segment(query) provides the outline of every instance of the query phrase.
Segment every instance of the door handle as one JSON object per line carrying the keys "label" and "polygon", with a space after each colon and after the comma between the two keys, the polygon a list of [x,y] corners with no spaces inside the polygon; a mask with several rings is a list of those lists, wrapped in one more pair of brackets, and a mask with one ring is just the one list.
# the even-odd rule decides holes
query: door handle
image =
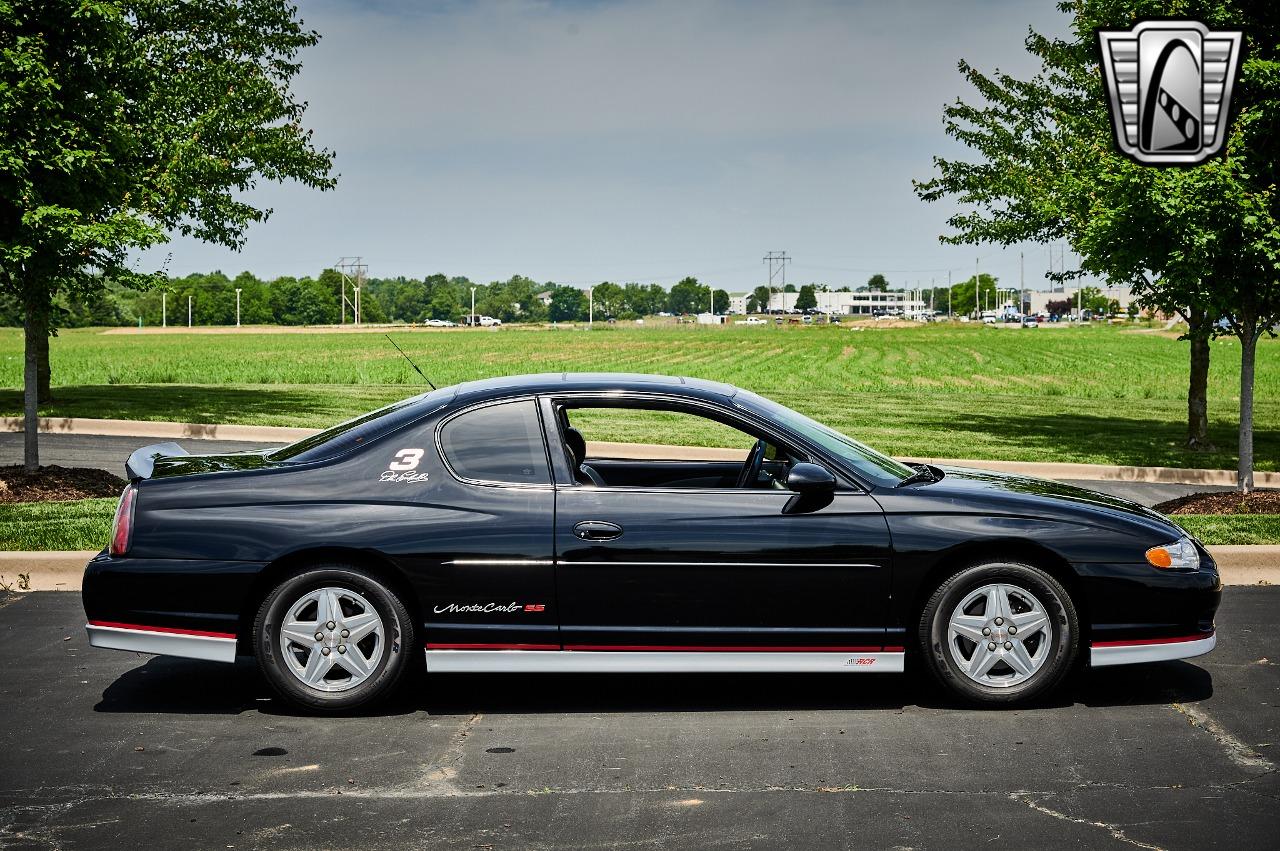
{"label": "door handle", "polygon": [[574,536],[582,540],[603,541],[619,538],[624,532],[621,526],[610,522],[589,520],[579,522],[573,526]]}

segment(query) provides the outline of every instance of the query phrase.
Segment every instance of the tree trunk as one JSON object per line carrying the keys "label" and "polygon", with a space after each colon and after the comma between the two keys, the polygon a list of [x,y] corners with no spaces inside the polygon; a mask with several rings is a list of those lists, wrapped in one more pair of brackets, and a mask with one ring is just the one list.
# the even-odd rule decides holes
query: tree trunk
{"label": "tree trunk", "polygon": [[52,401],[50,382],[49,343],[50,338],[47,320],[39,323],[41,327],[37,339],[37,398],[39,404],[44,405]]}
{"label": "tree trunk", "polygon": [[42,338],[47,347],[46,315],[33,292],[26,292],[24,300],[24,470],[28,475],[39,471],[38,436],[38,415],[39,355]]}
{"label": "tree trunk", "polygon": [[1214,448],[1209,440],[1207,414],[1207,391],[1211,349],[1203,313],[1193,314],[1195,321],[1189,323],[1190,351],[1190,366],[1188,395],[1187,448],[1197,451],[1208,451]]}
{"label": "tree trunk", "polygon": [[1239,440],[1238,490],[1244,493],[1251,492],[1254,488],[1253,459],[1253,403],[1256,345],[1260,332],[1255,323],[1247,323],[1240,338],[1242,344],[1241,355]]}

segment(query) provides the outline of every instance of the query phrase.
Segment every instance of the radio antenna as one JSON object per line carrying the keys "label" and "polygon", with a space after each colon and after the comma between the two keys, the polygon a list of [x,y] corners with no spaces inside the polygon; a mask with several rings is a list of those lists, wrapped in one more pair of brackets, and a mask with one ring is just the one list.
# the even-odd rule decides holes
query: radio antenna
{"label": "radio antenna", "polygon": [[419,375],[423,378],[433,391],[438,389],[436,387],[425,374],[412,360],[404,351],[388,334],[383,334],[388,340],[410,364]]}

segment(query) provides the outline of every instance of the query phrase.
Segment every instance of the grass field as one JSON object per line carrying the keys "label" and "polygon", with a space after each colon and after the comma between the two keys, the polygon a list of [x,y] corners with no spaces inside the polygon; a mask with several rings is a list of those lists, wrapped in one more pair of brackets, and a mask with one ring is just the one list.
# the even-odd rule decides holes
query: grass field
{"label": "grass field", "polygon": [[[505,328],[499,331],[397,331],[392,335],[438,385],[495,375],[568,370],[617,370],[688,375],[734,383],[779,400],[895,455],[1232,468],[1235,463],[1239,347],[1233,339],[1214,342],[1209,408],[1216,453],[1183,451],[1188,345],[1165,334],[1102,326],[1027,331],[953,325],[911,328],[787,327],[597,327],[594,331]],[[419,391],[420,379],[380,333],[258,333],[248,330],[225,334],[137,334],[68,330],[50,343],[56,401],[41,412],[47,415],[282,425],[322,426]],[[1255,452],[1260,470],[1280,469],[1280,341],[1264,340],[1258,348]],[[20,412],[21,333],[15,328],[0,330],[0,388],[0,415]],[[621,421],[615,434],[595,434],[598,439],[636,439]],[[693,445],[712,442],[711,434],[681,435]]]}
{"label": "grass field", "polygon": [[[73,501],[0,504],[0,550],[88,550],[102,548],[108,542],[117,499],[113,497]],[[1208,545],[1235,544],[1280,544],[1280,515],[1177,515],[1175,521]]]}
{"label": "grass field", "polygon": [[109,540],[117,499],[113,497],[60,502],[0,503],[0,550],[40,551],[47,550],[81,550],[98,549],[106,545]]}

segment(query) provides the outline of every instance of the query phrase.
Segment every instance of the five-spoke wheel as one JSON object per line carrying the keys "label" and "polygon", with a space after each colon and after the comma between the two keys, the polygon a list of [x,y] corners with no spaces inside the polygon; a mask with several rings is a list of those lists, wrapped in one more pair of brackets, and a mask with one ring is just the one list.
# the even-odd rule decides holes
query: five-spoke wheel
{"label": "five-spoke wheel", "polygon": [[1065,589],[1046,571],[1021,563],[986,563],[963,569],[943,582],[929,600],[922,613],[919,632],[922,652],[936,679],[960,696],[977,702],[1002,704],[1025,701],[1044,694],[1059,684],[1070,669],[1076,655],[1079,630],[1076,612]]}
{"label": "five-spoke wheel", "polygon": [[382,619],[370,603],[358,593],[341,587],[324,587],[305,594],[292,605],[279,629],[281,650],[288,668],[302,683],[319,690],[335,692],[350,689],[367,680],[381,657],[385,637]]}
{"label": "five-spoke wheel", "polygon": [[255,620],[255,651],[266,678],[281,696],[309,708],[332,711],[348,709],[382,697],[394,687],[409,666],[406,650],[414,645],[414,626],[403,603],[382,581],[363,571],[343,565],[323,565],[296,571],[277,584],[265,598]]}

